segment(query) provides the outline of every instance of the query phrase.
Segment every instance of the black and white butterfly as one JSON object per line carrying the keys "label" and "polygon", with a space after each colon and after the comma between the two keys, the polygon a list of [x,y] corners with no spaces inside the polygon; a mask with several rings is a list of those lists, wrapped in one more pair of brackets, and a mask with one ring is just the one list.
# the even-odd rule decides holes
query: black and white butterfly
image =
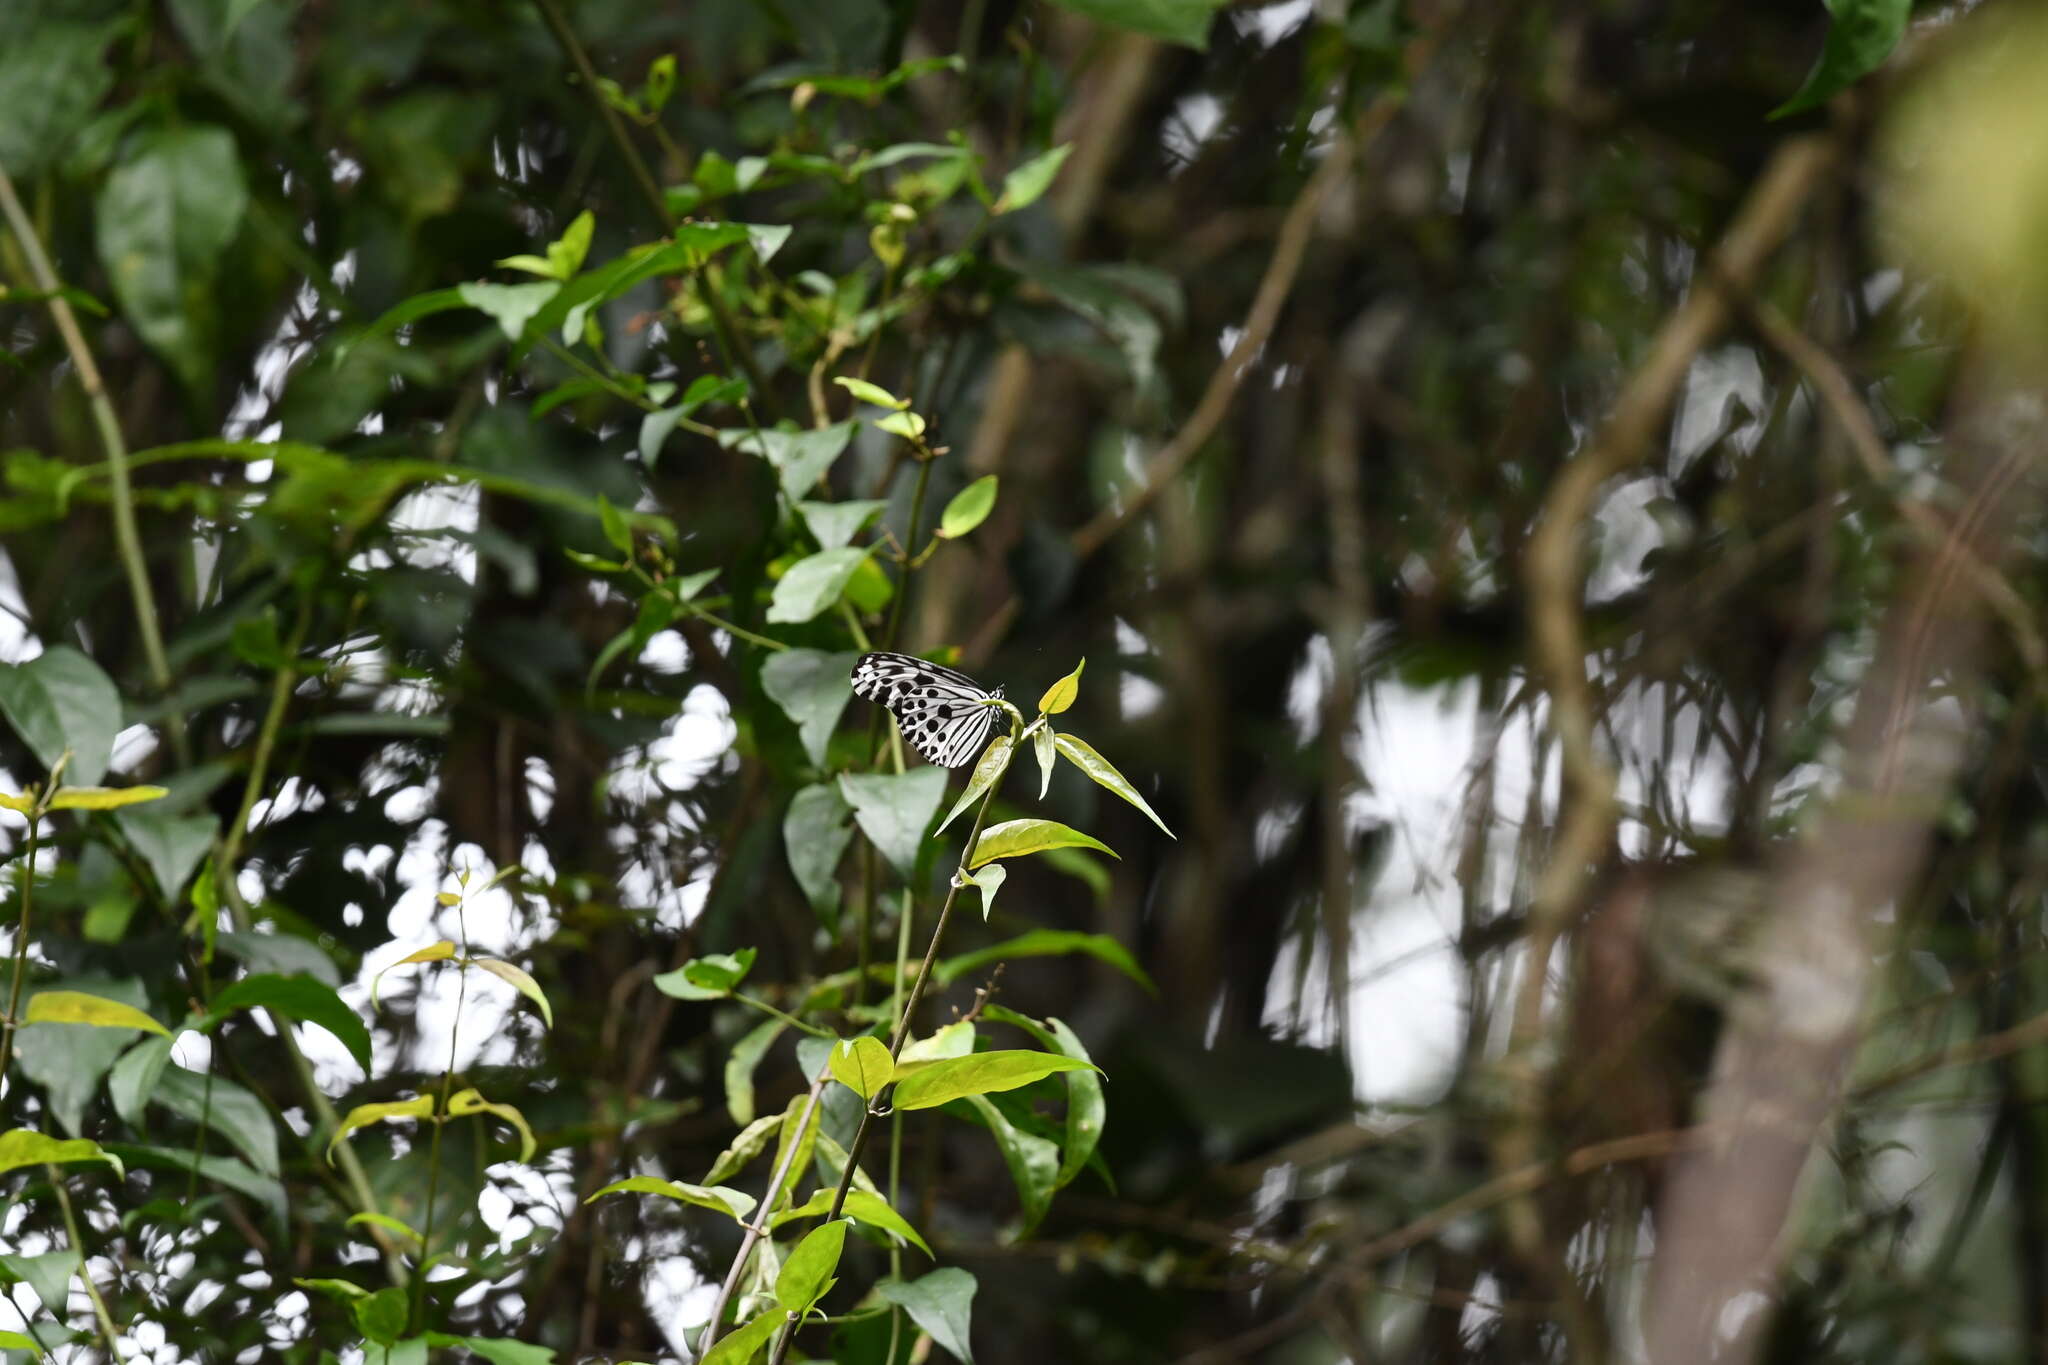
{"label": "black and white butterfly", "polygon": [[927,761],[953,769],[973,761],[987,740],[1002,709],[984,703],[1004,696],[1001,687],[989,692],[958,671],[913,656],[890,652],[871,652],[860,656],[851,674],[854,694],[886,706],[895,716],[905,736]]}

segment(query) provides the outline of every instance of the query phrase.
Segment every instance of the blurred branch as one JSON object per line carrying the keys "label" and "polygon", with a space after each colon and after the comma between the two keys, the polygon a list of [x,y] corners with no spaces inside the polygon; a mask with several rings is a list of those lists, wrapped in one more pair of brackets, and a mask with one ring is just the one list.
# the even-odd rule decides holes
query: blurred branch
{"label": "blurred branch", "polygon": [[[1525,1168],[1536,1152],[1543,1082],[1537,1058],[1551,955],[1587,885],[1591,868],[1612,836],[1615,776],[1596,752],[1583,611],[1582,530],[1605,483],[1645,458],[1696,355],[1728,322],[1732,306],[1725,290],[1695,287],[1659,329],[1641,366],[1626,381],[1603,428],[1563,468],[1550,488],[1526,558],[1532,660],[1551,692],[1550,724],[1559,739],[1563,775],[1560,832],[1531,898],[1527,947],[1522,962],[1504,1071],[1512,1093],[1512,1111],[1495,1144],[1497,1168]],[[1791,230],[1812,191],[1834,164],[1838,148],[1826,137],[1800,137],[1786,142],[1763,172],[1706,267],[1721,278],[1748,285]],[[1524,1256],[1539,1258],[1545,1241],[1535,1206],[1523,1202],[1508,1212],[1510,1239]]]}
{"label": "blurred branch", "polygon": [[[4,167],[0,167],[0,208],[19,243],[38,289],[48,295],[48,306],[85,393],[108,465],[111,509],[117,549],[127,581],[151,682],[159,697],[169,698],[172,680],[135,515],[126,442],[94,356],[84,338],[57,275]],[[165,712],[166,727],[181,766],[189,766],[190,758],[182,710],[172,704]]]}

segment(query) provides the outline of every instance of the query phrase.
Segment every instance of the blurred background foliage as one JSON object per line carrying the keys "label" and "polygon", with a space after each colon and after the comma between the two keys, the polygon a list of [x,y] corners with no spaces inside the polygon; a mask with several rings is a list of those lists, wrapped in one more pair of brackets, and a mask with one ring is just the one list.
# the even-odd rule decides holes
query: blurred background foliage
{"label": "blurred background foliage", "polygon": [[[695,956],[758,948],[750,985],[776,1005],[859,1019],[815,984],[897,952],[893,874],[799,792],[874,758],[878,726],[763,676],[776,647],[941,651],[1022,699],[1089,659],[1073,720],[1182,838],[1062,771],[1046,811],[1120,851],[1019,866],[988,924],[962,922],[949,955],[1048,929],[1106,935],[1084,951],[966,961],[927,1016],[935,1024],[979,998],[1069,1023],[1110,1077],[1102,1158],[1023,1236],[1017,1184],[985,1134],[957,1122],[907,1128],[904,1213],[978,1283],[972,1338],[980,1361],[1632,1360],[1690,1264],[1651,1264],[1686,1203],[1667,1188],[1749,1002],[1851,991],[1855,1058],[1794,1072],[1834,1099],[1795,1198],[1758,1199],[1775,1251],[1668,1359],[1943,1361],[2048,1358],[2048,1137],[2043,1092],[2042,534],[2024,472],[1992,486],[1958,474],[1959,450],[2025,452],[2048,175],[2036,27],[1987,27],[2021,6],[1620,2],[1045,0],[330,4],[320,0],[0,1],[0,160],[14,201],[0,239],[0,575],[9,661],[105,670],[112,782],[162,783],[165,802],[49,823],[27,956],[30,988],[86,988],[176,1019],[247,970],[335,983],[372,1024],[373,1066],[240,1015],[178,1055],[250,1106],[199,1130],[210,1094],[135,1101],[102,1030],[23,1029],[6,1123],[98,1138],[132,1166],[10,1172],[0,1274],[33,1310],[34,1253],[76,1247],[132,1353],[159,1360],[314,1359],[357,1338],[348,1311],[293,1278],[378,1278],[398,1258],[345,1218],[366,1205],[440,1229],[432,1321],[581,1358],[677,1359],[739,1237],[701,1209],[583,1195],[631,1173],[697,1180],[746,1120],[804,1091],[794,1045],[733,1003],[677,1001],[650,981]],[[1939,616],[1989,625],[1932,660],[1917,696],[1952,724],[1956,757],[1914,805],[1894,881],[1861,898],[1850,969],[1813,969],[1782,937],[1808,910],[1773,870],[1861,769],[1849,721],[1927,557],[1983,522]],[[413,1094],[448,1062],[466,1083],[521,1109],[541,1150],[519,1163],[501,1127],[448,1125],[434,1183],[405,1129],[361,1130],[354,1175],[321,1159],[333,1111]],[[950,497],[994,474],[993,514],[911,576],[882,552],[805,615],[776,605],[785,570],[835,533],[921,547]],[[555,1023],[429,966],[370,976],[458,925],[436,894],[458,870],[522,869],[463,929],[538,980]],[[834,377],[859,376],[912,401],[935,459],[875,428]],[[887,1358],[872,1320],[803,1342],[849,1364]],[[11,791],[42,779],[45,755],[0,736]],[[28,876],[19,821],[4,830],[12,896]]]}

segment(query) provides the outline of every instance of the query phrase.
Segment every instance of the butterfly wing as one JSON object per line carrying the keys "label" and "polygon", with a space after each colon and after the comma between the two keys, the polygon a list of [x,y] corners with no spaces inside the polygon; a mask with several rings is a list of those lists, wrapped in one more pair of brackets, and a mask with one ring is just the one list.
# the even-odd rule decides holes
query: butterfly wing
{"label": "butterfly wing", "polygon": [[858,659],[851,677],[855,694],[883,705],[894,714],[906,738],[927,761],[949,768],[963,766],[977,755],[994,725],[996,708],[982,704],[993,695],[962,673],[913,656],[889,652],[871,652]]}

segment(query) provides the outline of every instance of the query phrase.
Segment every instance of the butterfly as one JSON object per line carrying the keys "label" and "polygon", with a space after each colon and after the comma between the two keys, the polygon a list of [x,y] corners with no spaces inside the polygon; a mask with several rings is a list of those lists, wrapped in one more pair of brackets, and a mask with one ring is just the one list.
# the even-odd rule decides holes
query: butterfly
{"label": "butterfly", "polygon": [[1002,687],[989,692],[962,673],[913,656],[890,652],[870,652],[859,657],[851,674],[854,694],[885,706],[893,713],[906,737],[924,758],[942,767],[958,768],[975,759],[994,727],[1001,709],[983,703],[1003,697]]}

